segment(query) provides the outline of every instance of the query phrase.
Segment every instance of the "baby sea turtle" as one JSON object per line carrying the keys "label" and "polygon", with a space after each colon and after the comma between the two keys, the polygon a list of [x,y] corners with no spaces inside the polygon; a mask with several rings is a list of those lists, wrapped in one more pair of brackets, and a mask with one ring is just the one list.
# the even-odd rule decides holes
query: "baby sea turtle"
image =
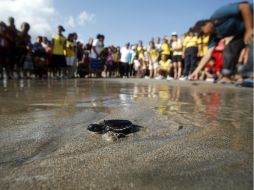
{"label": "baby sea turtle", "polygon": [[104,140],[111,141],[111,142],[123,137],[132,132],[133,132],[134,128],[134,126],[131,121],[127,120],[103,120],[105,121],[98,123],[100,124],[90,124],[87,129],[90,131],[101,134],[105,134],[102,136]]}

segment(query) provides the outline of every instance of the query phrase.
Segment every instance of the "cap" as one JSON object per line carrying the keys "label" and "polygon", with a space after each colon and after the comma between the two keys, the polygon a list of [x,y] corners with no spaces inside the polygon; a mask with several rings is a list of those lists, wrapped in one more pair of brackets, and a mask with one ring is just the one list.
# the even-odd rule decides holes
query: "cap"
{"label": "cap", "polygon": [[177,36],[177,34],[178,33],[174,32],[170,35],[173,36]]}
{"label": "cap", "polygon": [[168,38],[169,37],[165,36],[164,35],[163,40],[168,40]]}

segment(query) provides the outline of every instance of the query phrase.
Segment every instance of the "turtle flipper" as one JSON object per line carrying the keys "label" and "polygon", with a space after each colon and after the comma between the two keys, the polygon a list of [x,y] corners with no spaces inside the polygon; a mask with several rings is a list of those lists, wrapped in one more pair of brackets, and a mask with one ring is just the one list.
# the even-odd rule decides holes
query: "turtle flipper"
{"label": "turtle flipper", "polygon": [[116,141],[120,138],[122,138],[126,136],[125,134],[121,133],[116,133],[112,131],[110,131],[106,132],[106,133],[102,135],[102,139],[103,139],[109,142],[113,142]]}

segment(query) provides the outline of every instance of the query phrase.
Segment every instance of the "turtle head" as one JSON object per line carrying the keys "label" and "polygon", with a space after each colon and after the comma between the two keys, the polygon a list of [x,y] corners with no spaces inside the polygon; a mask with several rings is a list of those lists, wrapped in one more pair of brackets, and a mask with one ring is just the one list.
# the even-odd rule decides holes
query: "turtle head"
{"label": "turtle head", "polygon": [[102,124],[90,124],[87,128],[88,130],[94,132],[98,133],[102,133],[105,129],[105,126]]}

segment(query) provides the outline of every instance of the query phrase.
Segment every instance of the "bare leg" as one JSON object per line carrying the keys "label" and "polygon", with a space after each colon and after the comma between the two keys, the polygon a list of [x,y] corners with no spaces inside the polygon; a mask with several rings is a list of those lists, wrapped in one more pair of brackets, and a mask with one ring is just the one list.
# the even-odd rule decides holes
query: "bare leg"
{"label": "bare leg", "polygon": [[151,69],[149,72],[149,77],[152,78],[153,77],[154,69]]}
{"label": "bare leg", "polygon": [[179,79],[181,77],[182,69],[182,63],[180,62],[179,61],[177,65],[178,67],[178,71],[177,78]]}
{"label": "bare leg", "polygon": [[178,70],[177,66],[178,68],[176,61],[174,64],[173,62],[174,74],[174,79],[177,79]]}

